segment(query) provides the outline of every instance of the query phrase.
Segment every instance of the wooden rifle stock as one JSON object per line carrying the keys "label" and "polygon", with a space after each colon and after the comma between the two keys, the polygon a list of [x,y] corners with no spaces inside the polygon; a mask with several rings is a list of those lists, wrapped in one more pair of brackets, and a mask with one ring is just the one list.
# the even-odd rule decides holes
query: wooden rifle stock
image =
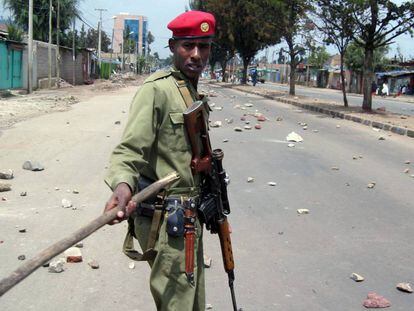
{"label": "wooden rifle stock", "polygon": [[233,255],[232,246],[230,235],[229,224],[227,220],[227,216],[221,221],[219,221],[219,228],[218,233],[220,241],[221,248],[224,267],[225,271],[228,273],[229,271],[233,271],[235,267]]}

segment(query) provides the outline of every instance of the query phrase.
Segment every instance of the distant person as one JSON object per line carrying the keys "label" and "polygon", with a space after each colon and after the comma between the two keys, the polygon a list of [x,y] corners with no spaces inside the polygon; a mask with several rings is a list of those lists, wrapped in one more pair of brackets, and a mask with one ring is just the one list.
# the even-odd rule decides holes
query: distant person
{"label": "distant person", "polygon": [[384,82],[382,88],[382,96],[389,96],[389,90],[387,82]]}
{"label": "distant person", "polygon": [[257,68],[254,68],[251,73],[252,83],[254,87],[257,83]]}

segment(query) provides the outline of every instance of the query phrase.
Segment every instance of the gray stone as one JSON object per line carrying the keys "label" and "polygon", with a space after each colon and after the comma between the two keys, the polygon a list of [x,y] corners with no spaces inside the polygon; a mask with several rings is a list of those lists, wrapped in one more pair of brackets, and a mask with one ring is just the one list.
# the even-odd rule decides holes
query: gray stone
{"label": "gray stone", "polygon": [[69,208],[73,206],[71,201],[67,199],[62,199],[62,202],[61,203],[63,208]]}
{"label": "gray stone", "polygon": [[247,180],[248,183],[253,183],[255,179],[252,177],[248,177]]}
{"label": "gray stone", "polygon": [[26,228],[22,228],[18,230],[20,234],[21,233],[26,233],[27,232]]}
{"label": "gray stone", "polygon": [[272,181],[267,183],[268,185],[273,187],[277,185],[277,183]]}
{"label": "gray stone", "polygon": [[335,166],[334,166],[330,168],[332,169],[330,170],[339,171],[339,167]]}
{"label": "gray stone", "polygon": [[238,132],[242,132],[244,130],[240,127],[236,127],[235,126],[234,131]]}
{"label": "gray stone", "polygon": [[410,168],[409,170],[408,168],[404,170],[404,173],[407,174],[410,172]]}
{"label": "gray stone", "polygon": [[113,124],[118,125],[122,124],[121,123],[120,121],[117,121]]}
{"label": "gray stone", "polygon": [[229,142],[229,139],[223,139],[223,143],[225,143]]}
{"label": "gray stone", "polygon": [[88,263],[89,266],[93,269],[99,269],[99,263],[95,260],[90,260]]}
{"label": "gray stone", "polygon": [[11,186],[10,184],[0,183],[0,192],[4,192],[11,191]]}
{"label": "gray stone", "polygon": [[130,262],[128,265],[129,269],[133,270],[134,268],[135,270],[135,263],[134,262]]}
{"label": "gray stone", "polygon": [[74,195],[75,194],[79,194],[79,191],[75,189],[75,190],[72,191]]}
{"label": "gray stone", "polygon": [[206,304],[206,305],[205,309],[208,310],[213,310],[213,306],[210,304]]}
{"label": "gray stone", "polygon": [[74,245],[74,247],[81,248],[85,247],[84,246],[83,242],[78,242],[78,243]]}
{"label": "gray stone", "polygon": [[356,273],[352,273],[350,277],[350,278],[356,282],[360,282],[364,281],[364,277]]}
{"label": "gray stone", "polygon": [[51,261],[49,265],[48,270],[51,273],[60,273],[64,271],[64,267],[65,263],[66,262],[64,258],[60,258],[60,259],[53,261]]}
{"label": "gray stone", "polygon": [[206,255],[203,256],[204,266],[206,268],[210,268],[212,264],[212,258]]}
{"label": "gray stone", "polygon": [[377,139],[380,140],[385,140],[385,137],[381,136]]}
{"label": "gray stone", "polygon": [[297,213],[300,215],[307,214],[309,214],[310,210],[309,212],[309,209],[297,209]]}
{"label": "gray stone", "polygon": [[372,189],[376,186],[376,183],[374,182],[372,182],[368,184],[367,187],[367,188]]}
{"label": "gray stone", "polygon": [[33,161],[29,160],[30,161],[25,161],[22,167],[23,169],[33,171],[43,171],[44,169],[44,167],[38,162],[37,161]]}
{"label": "gray stone", "polygon": [[4,179],[9,180],[14,178],[14,174],[12,170],[10,169],[6,171],[0,171],[0,179]]}
{"label": "gray stone", "polygon": [[26,258],[26,256],[24,255],[19,255],[18,258],[18,260],[25,260]]}
{"label": "gray stone", "polygon": [[396,286],[397,289],[403,292],[409,293],[413,293],[413,290],[410,284],[411,283],[398,283]]}

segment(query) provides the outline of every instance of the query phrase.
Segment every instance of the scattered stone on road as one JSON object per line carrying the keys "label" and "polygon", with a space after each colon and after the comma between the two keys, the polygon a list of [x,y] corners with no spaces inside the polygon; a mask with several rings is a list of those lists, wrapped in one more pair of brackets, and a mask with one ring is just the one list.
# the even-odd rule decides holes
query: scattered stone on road
{"label": "scattered stone on road", "polygon": [[0,179],[2,179],[9,180],[14,178],[14,175],[13,170],[10,169],[6,171],[0,171]]}
{"label": "scattered stone on road", "polygon": [[225,120],[228,124],[232,124],[234,121],[234,119],[232,118],[228,118],[230,119],[225,119]]}
{"label": "scattered stone on road", "polygon": [[223,107],[214,107],[213,109],[215,110],[222,111],[223,109]]}
{"label": "scattered stone on road", "polygon": [[122,123],[119,121],[115,121],[114,125],[115,124],[116,125],[120,125]]}
{"label": "scattered stone on road", "polygon": [[79,194],[79,191],[75,189],[71,192],[73,192],[73,194]]}
{"label": "scattered stone on road", "polygon": [[8,201],[7,197],[4,197],[4,196],[0,199],[3,201]]}
{"label": "scattered stone on road", "polygon": [[26,256],[24,255],[19,255],[18,258],[18,260],[25,260],[26,258]]}
{"label": "scattered stone on road", "polygon": [[65,260],[64,258],[60,258],[60,259],[53,261],[51,261],[48,267],[48,271],[51,273],[60,273],[64,271]]}
{"label": "scattered stone on road", "polygon": [[283,118],[281,117],[277,117],[276,120],[278,122],[283,121]]}
{"label": "scattered stone on road", "polygon": [[336,128],[340,128],[341,126],[340,125],[336,125]]}
{"label": "scattered stone on road", "polygon": [[356,282],[360,282],[364,281],[364,277],[356,273],[352,273],[350,277],[350,278]]}
{"label": "scattered stone on road", "polygon": [[254,105],[250,103],[247,103],[243,105],[246,107],[251,107]]}
{"label": "scattered stone on road", "polygon": [[405,164],[410,164],[412,162],[408,160],[406,162],[405,160]]}
{"label": "scattered stone on road", "polygon": [[339,167],[335,166],[334,166],[330,168],[332,169],[330,170],[339,171]]}
{"label": "scattered stone on road", "polygon": [[236,127],[235,126],[234,131],[238,132],[242,132],[244,130],[240,127]]}
{"label": "scattered stone on road", "polygon": [[135,269],[135,263],[134,262],[130,262],[128,265],[129,269],[132,269],[130,270]]}
{"label": "scattered stone on road", "polygon": [[257,121],[264,122],[266,121],[266,117],[264,115],[260,115],[257,117]]}
{"label": "scattered stone on road", "polygon": [[259,130],[263,128],[262,127],[260,124],[256,124],[255,127],[255,129]]}
{"label": "scattered stone on road", "polygon": [[408,168],[404,170],[404,173],[407,174],[410,172],[410,168],[409,170]]}
{"label": "scattered stone on road", "polygon": [[213,306],[210,304],[206,304],[205,309],[208,310],[213,310]]}
{"label": "scattered stone on road", "polygon": [[318,133],[320,131],[318,130],[313,130],[314,133]]}
{"label": "scattered stone on road", "polygon": [[398,283],[396,286],[397,289],[403,292],[409,293],[413,293],[413,290],[410,284],[411,283]]}
{"label": "scattered stone on road", "polygon": [[359,157],[354,155],[353,158],[353,160],[357,160],[358,158]]}
{"label": "scattered stone on road", "polygon": [[81,250],[77,247],[71,247],[64,252],[64,254],[68,263],[75,263],[82,262],[83,259],[82,256]]}
{"label": "scattered stone on road", "polygon": [[211,127],[216,128],[221,127],[222,126],[222,122],[220,121],[215,121],[212,125],[211,123]]}
{"label": "scattered stone on road", "polygon": [[369,308],[387,308],[391,306],[391,302],[383,297],[373,292],[371,293],[369,293],[366,300],[364,300],[363,305],[364,307]]}
{"label": "scattered stone on road", "polygon": [[291,132],[288,136],[287,134],[286,140],[290,142],[302,142],[303,140],[303,138],[298,134],[294,132]]}
{"label": "scattered stone on road", "polygon": [[4,192],[11,191],[11,186],[10,184],[0,183],[0,192]]}
{"label": "scattered stone on road", "polygon": [[376,186],[376,183],[374,182],[372,182],[368,184],[367,187],[367,188],[372,189]]}
{"label": "scattered stone on road", "polygon": [[99,263],[95,260],[90,260],[89,262],[88,260],[88,265],[93,269],[99,269]]}
{"label": "scattered stone on road", "polygon": [[61,203],[63,208],[69,208],[73,206],[71,201],[67,199],[62,199],[62,202]]}
{"label": "scattered stone on road", "polygon": [[21,191],[20,196],[24,197],[27,196],[27,192],[22,192]]}
{"label": "scattered stone on road", "polygon": [[291,148],[295,147],[295,144],[294,143],[290,143],[287,145],[290,149]]}
{"label": "scattered stone on road", "polygon": [[223,143],[227,143],[229,140],[230,139],[223,139]]}
{"label": "scattered stone on road", "polygon": [[268,185],[273,187],[277,185],[277,183],[272,181],[267,183]]}
{"label": "scattered stone on road", "polygon": [[203,256],[204,263],[204,267],[206,268],[210,268],[212,264],[212,258],[206,255]]}
{"label": "scattered stone on road", "polygon": [[59,191],[61,189],[58,187],[53,188],[56,190],[54,191]]}
{"label": "scattered stone on road", "polygon": [[252,177],[248,177],[247,180],[248,183],[253,183],[255,179]]}
{"label": "scattered stone on road", "polygon": [[27,232],[26,228],[22,228],[18,230],[20,234],[21,233],[26,233]]}
{"label": "scattered stone on road", "polygon": [[300,215],[305,214],[309,214],[310,210],[309,212],[309,209],[297,209],[297,213]]}
{"label": "scattered stone on road", "polygon": [[244,128],[244,129],[249,130],[253,129],[251,128],[253,127],[249,125],[245,125]]}
{"label": "scattered stone on road", "polygon": [[377,139],[381,141],[385,140],[385,137],[381,136]]}
{"label": "scattered stone on road", "polygon": [[39,162],[35,161],[34,161],[29,160],[24,162],[22,168],[26,170],[35,171],[43,171],[44,169],[44,168]]}

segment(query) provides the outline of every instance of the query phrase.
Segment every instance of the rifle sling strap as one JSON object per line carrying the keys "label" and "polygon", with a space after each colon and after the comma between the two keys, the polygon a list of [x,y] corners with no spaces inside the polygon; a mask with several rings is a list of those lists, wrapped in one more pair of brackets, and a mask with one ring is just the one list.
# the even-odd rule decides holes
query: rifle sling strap
{"label": "rifle sling strap", "polygon": [[177,80],[176,78],[176,83],[177,87],[180,92],[183,99],[187,107],[187,108],[191,107],[194,101],[193,97],[192,97],[189,89],[185,80]]}
{"label": "rifle sling strap", "polygon": [[[123,247],[123,251],[127,256],[133,260],[138,261],[147,261],[154,260],[156,255],[155,246],[162,218],[163,210],[163,206],[155,205],[154,215],[153,216],[146,249],[143,253],[138,252],[134,247],[134,241],[133,234],[130,229],[128,231],[124,241]],[[135,228],[132,226],[128,226],[132,229]]]}

